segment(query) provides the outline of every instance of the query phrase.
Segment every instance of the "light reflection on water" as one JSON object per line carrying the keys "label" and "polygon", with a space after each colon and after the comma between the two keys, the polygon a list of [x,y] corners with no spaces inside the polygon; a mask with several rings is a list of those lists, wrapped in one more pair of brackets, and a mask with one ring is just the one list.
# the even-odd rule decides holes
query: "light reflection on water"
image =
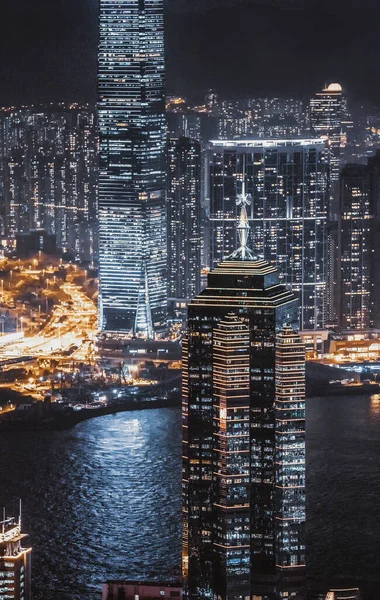
{"label": "light reflection on water", "polygon": [[34,600],[72,600],[81,598],[86,590],[86,598],[98,598],[101,582],[109,578],[123,578],[168,576],[179,561],[180,547],[179,525],[181,460],[180,443],[179,410],[161,409],[108,416],[85,422],[70,431],[18,434],[1,441],[1,452],[8,456],[8,469],[0,468],[0,481],[5,477],[0,496],[0,501],[5,489],[9,490],[8,497],[24,496],[24,528],[32,532],[33,554],[33,571],[35,587]]}
{"label": "light reflection on water", "polygon": [[[160,409],[107,416],[85,422],[67,432],[22,433],[0,438],[0,505],[22,497],[24,502],[24,529],[32,533],[35,600],[60,600],[99,599],[100,583],[108,578],[168,577],[180,561],[180,530],[181,418],[179,409]],[[308,458],[307,491],[310,573],[315,576],[350,575],[373,581],[379,580],[380,567],[378,515],[380,511],[380,407],[374,406],[369,398],[353,397],[308,399],[307,418],[307,440]]]}

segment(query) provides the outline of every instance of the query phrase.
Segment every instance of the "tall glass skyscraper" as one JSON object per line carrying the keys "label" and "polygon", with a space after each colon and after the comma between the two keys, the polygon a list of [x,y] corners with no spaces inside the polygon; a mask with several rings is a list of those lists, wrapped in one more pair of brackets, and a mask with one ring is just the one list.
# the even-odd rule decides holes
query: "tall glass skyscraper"
{"label": "tall glass skyscraper", "polygon": [[328,170],[324,153],[326,145],[320,140],[306,139],[284,140],[244,140],[216,141],[212,143],[212,154],[210,170],[211,228],[211,267],[222,261],[236,248],[236,229],[237,209],[235,199],[244,187],[250,198],[247,207],[247,214],[252,230],[252,247],[254,255],[263,257],[278,268],[281,281],[298,296],[300,309],[300,326],[304,331],[324,328],[326,311],[327,239],[326,235],[328,192]]}
{"label": "tall glass skyscraper", "polygon": [[165,147],[166,141],[163,0],[100,0],[100,28],[98,85],[99,89],[99,124],[100,146],[99,202],[100,323],[102,331],[124,332],[151,339],[164,330],[166,321],[167,283],[166,211],[165,200]]}

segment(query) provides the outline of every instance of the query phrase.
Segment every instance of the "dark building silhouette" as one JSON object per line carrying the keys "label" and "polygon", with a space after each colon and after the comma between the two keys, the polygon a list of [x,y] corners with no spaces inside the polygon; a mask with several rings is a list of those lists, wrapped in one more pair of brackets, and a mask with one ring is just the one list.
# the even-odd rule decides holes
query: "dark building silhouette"
{"label": "dark building silhouette", "polygon": [[26,259],[34,256],[39,253],[50,254],[56,254],[57,250],[56,238],[54,234],[51,234],[44,229],[37,229],[35,230],[31,230],[27,232],[17,234],[16,239],[16,249],[17,257],[21,259]]}

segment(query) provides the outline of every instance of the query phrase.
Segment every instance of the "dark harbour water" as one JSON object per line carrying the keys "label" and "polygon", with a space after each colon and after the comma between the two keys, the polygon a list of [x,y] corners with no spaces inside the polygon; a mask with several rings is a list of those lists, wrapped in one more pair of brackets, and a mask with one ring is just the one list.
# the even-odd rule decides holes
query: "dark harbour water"
{"label": "dark harbour water", "polygon": [[[30,533],[33,550],[34,600],[98,600],[102,581],[111,578],[145,578],[169,576],[180,561],[180,508],[181,438],[179,409],[159,409],[154,410],[122,413],[87,421],[68,431],[11,434],[0,437],[0,504],[16,509],[18,496],[23,498],[23,528]],[[380,408],[373,407],[369,398],[361,397],[310,398],[307,413],[308,477],[308,523],[310,576],[328,578],[340,575],[376,585],[380,580]],[[379,593],[367,597],[376,600]]]}

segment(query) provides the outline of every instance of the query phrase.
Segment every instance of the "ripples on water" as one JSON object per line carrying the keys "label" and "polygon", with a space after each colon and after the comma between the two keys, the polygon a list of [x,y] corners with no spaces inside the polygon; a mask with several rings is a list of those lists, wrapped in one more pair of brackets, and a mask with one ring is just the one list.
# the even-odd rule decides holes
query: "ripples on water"
{"label": "ripples on water", "polygon": [[169,574],[179,561],[180,548],[179,529],[181,461],[180,454],[180,416],[178,410],[162,409],[149,411],[123,413],[88,421],[67,432],[24,433],[1,440],[1,455],[7,459],[0,465],[1,501],[6,489],[8,498],[20,496],[24,498],[24,530],[32,532],[33,556],[34,600],[76,600],[80,598],[98,598],[102,582],[109,578],[151,577]]}
{"label": "ripples on water", "polygon": [[[345,397],[308,399],[307,422],[307,483],[309,566],[312,574],[321,577],[352,577],[365,583],[380,582],[380,527],[379,523],[380,505],[380,406],[374,406],[369,397]],[[377,589],[376,593],[369,592],[369,599],[376,600],[380,597],[379,587],[370,585],[370,590]]]}
{"label": "ripples on water", "polygon": [[[21,496],[24,500],[24,529],[30,532],[33,551],[34,600],[98,600],[102,582],[110,578],[148,578],[169,576],[180,560],[180,508],[181,438],[179,409],[158,409],[103,417],[85,422],[67,432],[20,433],[0,439],[0,503],[9,505]],[[339,573],[371,581],[380,580],[380,529],[378,523],[380,508],[380,409],[372,408],[369,398],[312,398],[308,402],[308,504],[309,560],[312,575],[332,577]]]}

